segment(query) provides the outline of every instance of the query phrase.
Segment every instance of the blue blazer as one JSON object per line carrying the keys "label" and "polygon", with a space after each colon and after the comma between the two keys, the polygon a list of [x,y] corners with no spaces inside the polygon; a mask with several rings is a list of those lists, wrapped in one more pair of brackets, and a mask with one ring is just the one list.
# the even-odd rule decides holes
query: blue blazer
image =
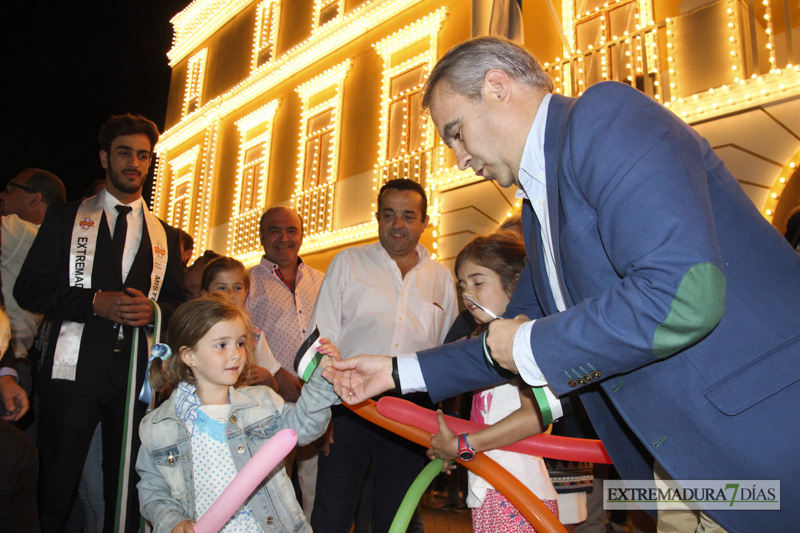
{"label": "blue blazer", "polygon": [[[567,310],[558,313],[545,272],[539,224],[528,202],[522,206],[528,260],[505,316],[524,314],[535,319],[530,340],[533,355],[557,395],[578,391],[596,430],[624,479],[652,479],[653,457],[676,479],[781,479],[781,511],[708,511],[717,522],[730,531],[790,531],[799,523],[800,479],[797,415],[800,404],[800,257],[760,214],[705,139],[657,102],[624,84],[610,82],[593,85],[578,100],[553,94],[548,110],[545,145],[548,208],[557,269],[567,302]],[[419,362],[433,401],[499,382],[504,377],[484,361],[480,341],[464,341],[419,353]]]}

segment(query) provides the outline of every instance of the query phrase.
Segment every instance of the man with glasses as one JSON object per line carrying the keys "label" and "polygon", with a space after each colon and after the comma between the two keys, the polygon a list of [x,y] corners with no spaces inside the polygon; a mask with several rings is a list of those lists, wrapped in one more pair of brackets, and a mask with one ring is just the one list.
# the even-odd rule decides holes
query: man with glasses
{"label": "man with glasses", "polygon": [[[10,320],[12,337],[10,345],[17,368],[19,383],[28,395],[31,395],[32,384],[31,365],[28,358],[29,352],[33,345],[42,317],[38,314],[21,309],[12,295],[14,285],[23,262],[44,219],[48,206],[64,204],[66,198],[65,187],[59,178],[54,174],[45,170],[34,168],[26,168],[8,182],[4,191],[0,192],[0,261],[0,274],[2,278],[2,296]],[[11,370],[0,370],[0,375],[13,374]]]}
{"label": "man with glasses", "polygon": [[0,216],[16,215],[21,219],[37,225],[41,224],[48,206],[64,203],[66,198],[65,187],[59,178],[54,174],[45,170],[34,168],[28,168],[23,170],[7,183],[6,188],[0,194]]}
{"label": "man with glasses", "polygon": [[171,311],[184,300],[179,233],[151,214],[140,197],[159,134],[154,123],[139,115],[112,116],[100,131],[100,165],[106,170],[105,189],[95,196],[49,210],[20,273],[13,292],[21,306],[53,317],[53,334],[43,356],[39,387],[40,517],[43,531],[60,531],[64,526],[97,423],[102,422],[103,471],[105,506],[105,530],[125,531],[139,529],[136,477],[132,462],[138,451],[137,428],[147,405],[137,400],[144,380],[147,357],[146,326],[153,324],[159,306],[164,324]]}
{"label": "man with glasses", "polygon": [[43,220],[48,206],[63,204],[65,200],[65,188],[60,179],[49,171],[29,167],[17,174],[0,194],[0,278],[2,282],[2,298],[9,318],[11,333],[7,350],[0,355],[0,447],[4,452],[0,456],[3,488],[0,492],[0,529],[11,531],[39,531],[36,501],[38,458],[33,441],[9,422],[19,422],[28,410],[32,385],[31,364],[28,357],[41,320],[40,315],[20,309],[12,293],[14,284],[22,264]]}

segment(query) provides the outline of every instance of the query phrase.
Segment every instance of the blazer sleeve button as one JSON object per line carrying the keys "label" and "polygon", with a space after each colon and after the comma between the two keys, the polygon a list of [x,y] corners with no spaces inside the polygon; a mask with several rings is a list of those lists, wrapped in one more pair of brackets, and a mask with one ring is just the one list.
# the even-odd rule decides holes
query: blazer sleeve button
{"label": "blazer sleeve button", "polygon": [[571,378],[567,380],[567,385],[572,388],[575,388],[577,385],[577,381],[574,379]]}
{"label": "blazer sleeve button", "polygon": [[595,370],[591,372],[591,377],[594,379],[599,379],[602,377],[602,373],[600,372],[601,371]]}

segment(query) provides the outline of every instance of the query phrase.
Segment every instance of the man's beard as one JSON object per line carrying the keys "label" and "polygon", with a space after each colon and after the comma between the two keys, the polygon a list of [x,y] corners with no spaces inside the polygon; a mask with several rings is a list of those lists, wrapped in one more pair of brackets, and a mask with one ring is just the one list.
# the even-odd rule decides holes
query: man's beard
{"label": "man's beard", "polygon": [[127,194],[132,194],[138,192],[141,188],[145,179],[140,176],[140,180],[138,183],[130,182],[122,178],[121,173],[109,168],[108,171],[109,178],[113,186],[118,190]]}

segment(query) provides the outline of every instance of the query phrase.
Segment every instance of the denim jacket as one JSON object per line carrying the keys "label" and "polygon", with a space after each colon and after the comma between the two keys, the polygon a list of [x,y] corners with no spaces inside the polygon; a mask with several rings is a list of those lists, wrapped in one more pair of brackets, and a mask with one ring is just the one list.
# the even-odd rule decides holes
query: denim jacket
{"label": "denim jacket", "polygon": [[[191,437],[183,421],[178,418],[175,411],[175,393],[165,403],[145,417],[138,430],[142,442],[135,468],[141,477],[138,486],[141,514],[151,522],[155,533],[169,532],[183,520],[196,520],[192,463]],[[262,386],[254,387],[230,388],[231,409],[226,428],[228,444],[237,471],[241,471],[249,459],[278,431],[287,428],[297,431],[298,445],[308,444],[323,434],[330,420],[329,406],[340,401],[318,368],[307,385],[303,387],[297,404],[285,403],[281,397],[271,389]],[[311,528],[306,521],[290,480],[281,461],[247,501],[264,532],[310,532]]]}

